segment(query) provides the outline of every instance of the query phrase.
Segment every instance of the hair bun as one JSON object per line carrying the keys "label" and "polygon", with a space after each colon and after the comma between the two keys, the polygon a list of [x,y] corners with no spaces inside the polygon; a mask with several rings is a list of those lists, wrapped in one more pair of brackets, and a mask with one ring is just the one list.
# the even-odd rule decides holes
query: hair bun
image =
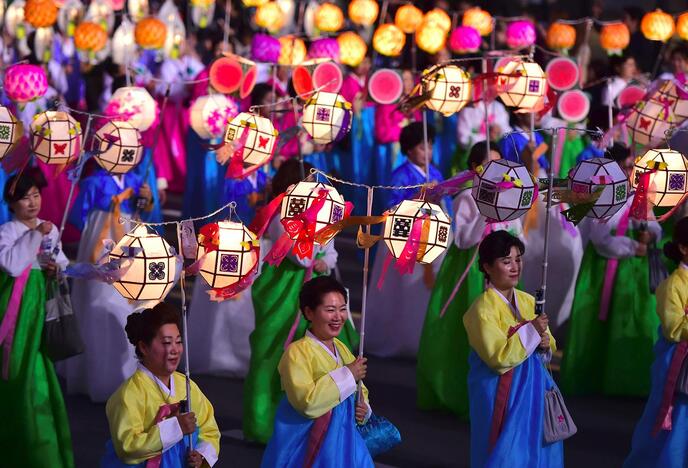
{"label": "hair bun", "polygon": [[143,320],[142,312],[134,312],[128,316],[125,327],[125,332],[129,341],[135,348],[140,340],[141,333],[141,329]]}

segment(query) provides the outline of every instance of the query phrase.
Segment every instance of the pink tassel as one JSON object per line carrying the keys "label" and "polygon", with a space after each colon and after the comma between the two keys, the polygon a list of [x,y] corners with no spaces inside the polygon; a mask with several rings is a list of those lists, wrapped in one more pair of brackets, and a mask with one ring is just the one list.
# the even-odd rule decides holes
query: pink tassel
{"label": "pink tassel", "polygon": [[[610,302],[615,280],[616,273],[618,268],[618,259],[608,259],[606,267],[599,313],[598,318],[601,321],[606,321],[608,315]],[[624,213],[617,227],[616,237],[622,237],[626,234],[629,224],[630,209]]]}
{"label": "pink tassel", "polygon": [[423,223],[428,216],[429,215],[422,215],[424,216],[414,219],[414,220],[410,234],[400,255],[395,264],[397,271],[402,275],[413,273],[418,252],[420,248],[420,240]]}
{"label": "pink tassel", "polygon": [[28,266],[19,277],[15,278],[13,286],[5,315],[0,326],[0,341],[3,345],[2,379],[8,380],[9,376],[10,360],[17,319],[22,300],[24,290],[32,267]]}
{"label": "pink tassel", "polygon": [[288,254],[293,245],[293,241],[289,237],[289,235],[285,232],[280,236],[266,256],[264,260],[267,264],[274,266],[279,266],[284,259]]}
{"label": "pink tassel", "polygon": [[560,128],[557,132],[557,145],[553,157],[553,168],[554,174],[559,174],[560,169],[561,165],[561,160],[566,139],[566,129]]}

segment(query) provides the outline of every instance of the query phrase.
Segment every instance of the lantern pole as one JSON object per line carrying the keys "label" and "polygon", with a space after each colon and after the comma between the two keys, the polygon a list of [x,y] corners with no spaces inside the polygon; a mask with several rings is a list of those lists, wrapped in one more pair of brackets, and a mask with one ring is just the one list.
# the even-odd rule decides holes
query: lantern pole
{"label": "lantern pole", "polygon": [[553,196],[554,177],[553,160],[553,156],[556,152],[556,146],[561,143],[557,139],[557,134],[554,130],[552,133],[552,153],[550,153],[550,162],[548,172],[546,211],[545,214],[545,230],[543,256],[542,269],[542,279],[541,286],[536,293],[536,314],[539,315],[545,311],[548,264],[549,240],[550,229],[551,211]]}
{"label": "lantern pole", "polygon": [[[187,310],[185,288],[185,272],[183,266],[183,254],[181,254],[181,273],[179,282],[181,293],[182,327],[182,338],[184,345],[184,369],[186,388],[187,412],[192,412],[192,407],[190,377],[189,352]],[[181,223],[176,223],[178,246],[180,253],[183,249],[182,245]],[[193,434],[188,434],[189,446],[189,450],[193,451]]]}
{"label": "lantern pole", "polygon": [[424,141],[425,161],[426,166],[425,173],[426,183],[430,183],[430,165],[431,157],[429,154],[428,129],[427,128],[427,110],[423,109],[422,113],[423,125],[423,137]]}
{"label": "lantern pole", "polygon": [[[370,248],[368,245],[364,251],[364,259],[362,285],[362,297],[361,314],[359,350],[358,354],[361,358],[364,353],[365,331],[367,308],[367,295],[369,270]],[[372,214],[373,200],[374,191],[373,187],[367,186],[367,209],[366,214],[369,218]],[[359,401],[362,397],[362,383],[360,380],[357,385],[357,392]],[[365,226],[366,235],[370,233],[371,228],[369,224]]]}
{"label": "lantern pole", "polygon": [[606,84],[607,90],[607,94],[610,98],[608,104],[608,124],[610,132],[610,137],[611,135],[609,146],[613,146],[614,142],[614,138],[613,133],[611,130],[613,126],[613,110],[611,96],[612,96],[611,81],[610,79],[607,79]]}
{"label": "lantern pole", "polygon": [[232,0],[225,0],[225,21],[224,28],[223,47],[225,51],[228,51],[229,36],[230,30],[230,21],[232,5]]}
{"label": "lantern pole", "polygon": [[[491,151],[490,146],[490,132],[489,111],[489,107],[487,97],[486,99],[487,93],[488,79],[484,77],[483,83],[483,87],[482,94],[485,113],[484,118],[485,127],[486,155],[488,158]],[[483,74],[486,74],[488,70],[488,58],[484,56],[482,60],[482,70]]]}

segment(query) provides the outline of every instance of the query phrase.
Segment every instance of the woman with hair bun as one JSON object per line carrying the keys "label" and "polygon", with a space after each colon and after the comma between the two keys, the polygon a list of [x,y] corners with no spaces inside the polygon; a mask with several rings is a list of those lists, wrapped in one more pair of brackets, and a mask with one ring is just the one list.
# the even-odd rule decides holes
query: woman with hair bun
{"label": "woman with hair bun", "polygon": [[633,435],[631,453],[624,463],[624,468],[675,467],[685,466],[688,447],[688,216],[676,223],[672,241],[664,245],[664,254],[680,266],[666,279],[661,283],[656,292],[657,300],[657,313],[660,319],[659,338],[655,346],[655,360],[651,369],[652,382],[651,391],[644,411]]}
{"label": "woman with hair bun", "polygon": [[[187,412],[186,407],[188,400],[185,376],[176,371],[183,352],[183,345],[180,334],[180,315],[176,308],[166,303],[160,303],[154,307],[128,316],[125,329],[129,342],[133,345],[139,362],[136,372],[120,386],[107,402],[106,411],[112,439],[107,444],[101,467],[108,468],[157,466],[165,468],[213,466],[218,459],[220,433],[215,419],[212,405],[194,382],[190,383],[192,412]],[[194,450],[190,451],[187,436],[192,436]]]}

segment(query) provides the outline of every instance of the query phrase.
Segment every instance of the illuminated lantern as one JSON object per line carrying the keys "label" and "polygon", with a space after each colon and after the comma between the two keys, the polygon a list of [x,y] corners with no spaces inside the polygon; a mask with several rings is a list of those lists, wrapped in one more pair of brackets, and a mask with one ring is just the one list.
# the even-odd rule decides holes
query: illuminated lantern
{"label": "illuminated lantern", "polygon": [[627,26],[623,23],[615,23],[611,24],[607,24],[602,27],[600,34],[600,46],[610,54],[615,54],[620,55],[625,48],[629,45],[630,39],[630,33]]}
{"label": "illuminated lantern", "polygon": [[149,11],[149,7],[148,0],[127,0],[128,4],[127,11],[131,17],[135,22],[141,20],[147,16]]}
{"label": "illuminated lantern", "polygon": [[[302,182],[296,184],[288,189],[282,201],[281,206],[280,218],[283,223],[301,214],[310,207],[320,194],[322,190],[327,191],[324,204],[317,214],[315,221],[315,231],[316,233],[327,227],[340,221],[344,218],[346,208],[344,199],[334,187],[322,183],[314,182]],[[322,245],[326,245],[333,238],[331,237]]]}
{"label": "illuminated lantern", "polygon": [[370,26],[374,24],[378,16],[379,10],[379,6],[375,0],[354,0],[349,3],[348,11],[348,15],[351,21],[355,24],[363,26]]}
{"label": "illuminated lantern", "polygon": [[45,71],[41,66],[28,64],[15,64],[6,69],[4,81],[4,88],[7,95],[10,99],[16,102],[22,103],[34,100],[42,96],[46,93],[48,86],[48,80]]}
{"label": "illuminated lantern", "polygon": [[79,124],[69,113],[58,111],[46,111],[35,116],[31,124],[31,150],[39,159],[47,164],[66,164],[77,157],[81,148],[81,129]]}
{"label": "illuminated lantern", "polygon": [[545,74],[541,68],[537,63],[533,62],[510,61],[500,73],[504,75],[521,75],[519,76],[500,76],[498,85],[499,95],[505,105],[512,107],[517,107],[524,110],[533,109],[546,96],[547,86]]}
{"label": "illuminated lantern", "polygon": [[4,18],[5,28],[9,35],[14,38],[21,39],[25,38],[27,33],[24,21],[24,12],[25,2],[22,0],[15,0],[7,7]]}
{"label": "illuminated lantern", "polygon": [[316,93],[309,98],[303,109],[303,113],[302,126],[317,144],[327,144],[340,139],[350,131],[352,122],[352,105],[339,94],[321,91]]}
{"label": "illuminated lantern", "polygon": [[428,108],[441,113],[446,116],[452,115],[462,109],[472,97],[472,84],[469,76],[464,70],[457,66],[453,65],[436,65],[424,71],[421,77],[421,83],[423,94],[429,94],[429,98],[425,103]]}
{"label": "illuminated lantern", "polygon": [[200,262],[200,275],[210,287],[216,289],[225,288],[238,282],[252,271],[257,265],[259,258],[259,251],[253,247],[253,243],[257,241],[256,235],[245,227],[243,223],[230,221],[219,221],[217,232],[217,249],[206,251],[201,242],[197,257]]}
{"label": "illuminated lantern", "polygon": [[268,0],[242,0],[243,5],[247,7],[259,7],[268,3]]}
{"label": "illuminated lantern", "polygon": [[137,44],[144,49],[160,49],[164,46],[166,38],[167,29],[164,23],[159,19],[152,17],[141,19],[135,26],[135,39]]}
{"label": "illuminated lantern", "polygon": [[136,47],[134,35],[134,26],[125,15],[119,27],[115,30],[112,41],[113,45],[112,50],[112,58],[113,62],[119,65],[125,65],[132,61],[136,51]]}
{"label": "illuminated lantern", "polygon": [[21,139],[22,133],[22,126],[20,121],[18,121],[8,108],[4,106],[0,106],[0,160],[2,160],[17,142]]}
{"label": "illuminated lantern", "polygon": [[337,32],[343,27],[344,21],[344,16],[342,10],[337,5],[327,2],[321,4],[315,12],[315,22],[316,28],[323,32]]}
{"label": "illuminated lantern", "polygon": [[480,212],[486,219],[501,222],[510,221],[520,218],[529,210],[536,200],[537,192],[534,179],[524,165],[504,159],[490,161],[474,175],[472,194]]}
{"label": "illuminated lantern", "polygon": [[640,28],[644,37],[650,40],[665,42],[671,38],[675,30],[675,24],[672,16],[658,9],[653,12],[649,12],[644,15],[641,21]]}
{"label": "illuminated lantern", "polygon": [[107,0],[107,4],[111,7],[113,11],[119,11],[123,9],[125,4],[125,0]]}
{"label": "illuminated lantern", "polygon": [[411,234],[413,225],[416,220],[422,219],[424,233],[419,240],[419,248],[415,261],[422,264],[429,264],[439,257],[447,248],[451,240],[450,236],[451,230],[451,220],[438,205],[421,200],[405,200],[390,209],[383,228],[383,239],[393,257],[400,259]]}
{"label": "illuminated lantern", "polygon": [[260,33],[253,36],[251,48],[251,58],[259,62],[276,63],[278,62],[280,55],[280,47],[281,49],[280,41],[275,37],[265,34],[260,34]]}
{"label": "illuminated lantern", "polygon": [[238,113],[238,108],[236,103],[222,94],[210,94],[196,99],[190,109],[190,124],[193,130],[203,139],[212,139],[221,138],[224,134],[225,128],[229,119],[235,117]]}
{"label": "illuminated lantern", "polygon": [[423,23],[434,23],[440,28],[447,34],[451,28],[451,19],[447,13],[440,9],[434,8],[424,15]]}
{"label": "illuminated lantern", "polygon": [[430,54],[435,54],[444,48],[446,42],[447,32],[437,23],[433,21],[424,21],[415,32],[415,39],[416,43],[420,49]]}
{"label": "illuminated lantern", "polygon": [[199,0],[197,1],[192,1],[191,17],[194,25],[202,29],[207,28],[213,17],[215,12],[215,7],[216,5],[214,0]]}
{"label": "illuminated lantern", "polygon": [[513,49],[520,49],[528,47],[534,44],[536,39],[536,35],[535,28],[532,22],[528,21],[513,21],[507,26],[506,37],[507,46]]}
{"label": "illuminated lantern", "polygon": [[493,31],[493,19],[490,13],[478,7],[472,7],[465,11],[463,15],[462,24],[464,26],[472,27],[478,31],[481,36],[487,36]]}
{"label": "illuminated lantern", "polygon": [[679,97],[674,81],[668,80],[662,83],[647,99],[637,102],[628,116],[626,122],[632,141],[638,145],[647,146],[654,146],[665,139],[665,132],[671,128],[681,125],[688,117],[688,101]]}
{"label": "illuminated lantern", "polygon": [[393,24],[383,24],[377,28],[373,36],[373,47],[378,53],[385,56],[394,57],[400,55],[407,39],[403,31]]}
{"label": "illuminated lantern", "polygon": [[84,21],[77,26],[74,35],[75,47],[90,54],[94,54],[104,49],[107,44],[108,38],[107,31],[100,25],[92,22]]}
{"label": "illuminated lantern", "polygon": [[566,50],[570,49],[575,45],[576,39],[576,32],[575,27],[567,24],[555,22],[551,24],[547,32],[546,41],[548,47],[552,49]]}
{"label": "illuminated lantern", "polygon": [[120,294],[127,299],[135,301],[156,301],[163,300],[174,286],[180,266],[175,251],[163,238],[153,231],[149,231],[145,225],[139,225],[121,239],[109,255],[109,261],[119,261],[120,268],[126,270],[122,277],[112,285]]}
{"label": "illuminated lantern", "polygon": [[354,67],[358,66],[365,58],[367,51],[367,46],[364,40],[355,32],[349,31],[338,36],[337,40],[339,44],[340,56],[340,60],[342,64]]}
{"label": "illuminated lantern", "polygon": [[102,168],[113,174],[123,174],[128,172],[140,162],[143,151],[140,132],[126,122],[116,121],[110,121],[98,130],[94,137],[94,151],[96,151],[95,159]]}
{"label": "illuminated lantern", "polygon": [[271,32],[275,32],[282,28],[285,22],[284,14],[278,4],[274,1],[270,1],[258,7],[255,16],[255,21],[257,26],[264,28]]}
{"label": "illuminated lantern", "polygon": [[75,32],[76,26],[82,20],[84,13],[84,6],[80,0],[67,0],[64,5],[64,6],[59,9],[57,22],[61,31],[69,37],[73,37]]}
{"label": "illuminated lantern", "polygon": [[678,205],[688,191],[688,159],[680,152],[668,149],[651,149],[635,161],[634,167],[631,176],[631,181],[634,188],[638,186],[640,173],[651,171],[648,192],[648,201],[655,206],[664,207],[673,207]]}
{"label": "illuminated lantern", "polygon": [[36,28],[43,28],[52,26],[56,22],[58,9],[53,0],[28,0],[25,5],[24,10],[24,18],[30,25]]}
{"label": "illuminated lantern", "polygon": [[[165,27],[165,36],[163,48],[166,56],[175,59],[179,58],[182,45],[186,35],[186,29],[185,24],[180,14],[178,9],[172,0],[166,0],[163,4],[158,13],[158,17]],[[192,19],[196,25],[197,14],[199,9],[203,9],[208,10],[208,7],[200,7],[192,4]],[[210,8],[214,11],[214,7]]]}
{"label": "illuminated lantern", "polygon": [[591,194],[602,188],[602,192],[592,208],[586,213],[587,217],[602,219],[611,217],[624,206],[630,193],[628,177],[616,161],[605,158],[594,158],[579,162],[569,173],[569,190],[578,194]]}
{"label": "illuminated lantern", "polygon": [[242,112],[231,120],[226,128],[225,137],[225,142],[240,145],[243,140],[243,146],[242,159],[244,163],[250,166],[261,166],[271,159],[276,144],[278,133],[270,120],[252,113]]}
{"label": "illuminated lantern", "polygon": [[151,96],[145,88],[132,86],[119,88],[114,92],[105,110],[106,115],[111,116],[115,116],[119,120],[126,121],[141,132],[145,131],[151,127],[155,121],[158,113],[158,107],[156,102]]}
{"label": "illuminated lantern", "polygon": [[677,33],[682,40],[688,40],[688,13],[684,13],[679,16],[677,20],[676,29]]}
{"label": "illuminated lantern", "polygon": [[340,58],[340,49],[338,41],[333,38],[321,38],[312,42],[309,48],[308,55],[311,58],[327,58],[339,62]]}
{"label": "illuminated lantern", "polygon": [[399,7],[396,12],[394,23],[400,30],[407,34],[414,34],[423,21],[423,12],[412,4],[406,4]]}
{"label": "illuminated lantern", "polygon": [[460,26],[455,28],[450,37],[449,44],[450,49],[455,53],[460,54],[464,54],[476,52],[478,51],[481,45],[481,37],[478,31],[472,27],[466,26]]}
{"label": "illuminated lantern", "polygon": [[297,65],[305,60],[307,53],[305,42],[300,38],[291,35],[287,36],[279,37],[280,47],[280,55],[278,61],[279,65]]}

